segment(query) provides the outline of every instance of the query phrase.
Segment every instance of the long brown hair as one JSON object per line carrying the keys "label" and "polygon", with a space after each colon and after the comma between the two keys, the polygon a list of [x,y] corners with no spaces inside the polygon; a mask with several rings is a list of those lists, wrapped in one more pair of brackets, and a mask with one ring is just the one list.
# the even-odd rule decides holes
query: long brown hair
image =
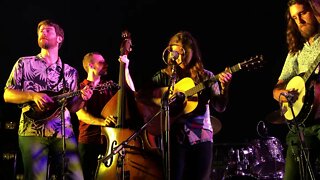
{"label": "long brown hair", "polygon": [[296,53],[303,48],[303,46],[306,41],[301,34],[296,23],[292,18],[289,10],[290,6],[294,5],[295,4],[299,4],[303,5],[306,10],[312,11],[310,4],[305,0],[289,0],[287,4],[288,10],[287,8],[286,17],[287,24],[286,37],[288,46],[288,50],[289,52],[294,54]]}
{"label": "long brown hair", "polygon": [[[190,32],[186,31],[179,31],[179,32],[172,36],[170,40],[168,45],[170,46],[179,43],[181,43],[184,49],[191,49],[193,53],[192,57],[189,63],[190,64],[187,64],[185,69],[180,71],[177,71],[177,75],[181,78],[188,76],[192,78],[195,82],[199,82],[203,80],[204,73],[204,69],[200,50],[196,39],[192,36]],[[168,67],[164,70],[169,74],[171,74],[171,72],[172,66],[166,66]],[[184,60],[188,55],[188,51],[186,51],[182,61],[183,61],[184,64]]]}

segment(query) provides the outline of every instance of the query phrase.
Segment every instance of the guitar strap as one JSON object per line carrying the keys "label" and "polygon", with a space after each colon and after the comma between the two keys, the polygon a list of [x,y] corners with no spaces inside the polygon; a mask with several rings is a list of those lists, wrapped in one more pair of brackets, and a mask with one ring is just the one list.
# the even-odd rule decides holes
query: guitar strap
{"label": "guitar strap", "polygon": [[66,88],[65,85],[66,87],[66,82],[64,74],[64,64],[61,60],[62,66],[60,74],[59,79],[55,86],[52,87],[52,89],[53,89],[58,86],[58,85],[61,81],[62,79],[63,81],[63,91],[61,92],[65,93],[66,92]]}
{"label": "guitar strap", "polygon": [[[62,71],[61,69],[62,73],[59,75],[61,76],[61,74],[62,74],[63,86],[63,93],[67,92],[66,91],[66,82],[64,72],[64,64],[62,61]],[[59,81],[60,81],[60,80],[59,79]]]}

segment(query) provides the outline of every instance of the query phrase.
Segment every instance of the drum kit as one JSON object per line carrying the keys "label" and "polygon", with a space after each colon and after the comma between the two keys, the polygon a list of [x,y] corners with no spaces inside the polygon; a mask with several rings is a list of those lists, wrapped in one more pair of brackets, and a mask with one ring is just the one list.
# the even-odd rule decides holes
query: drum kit
{"label": "drum kit", "polygon": [[[222,180],[246,179],[247,180],[253,179],[266,180],[279,180],[283,179],[284,171],[285,166],[284,149],[280,141],[275,137],[269,136],[264,133],[258,133],[259,135],[264,134],[261,138],[252,140],[251,142],[241,147],[231,147],[228,152],[227,163],[223,175]],[[280,112],[276,111],[271,113],[266,117],[266,121],[273,124],[285,124],[285,119],[280,116]],[[263,121],[259,121],[263,123]]]}

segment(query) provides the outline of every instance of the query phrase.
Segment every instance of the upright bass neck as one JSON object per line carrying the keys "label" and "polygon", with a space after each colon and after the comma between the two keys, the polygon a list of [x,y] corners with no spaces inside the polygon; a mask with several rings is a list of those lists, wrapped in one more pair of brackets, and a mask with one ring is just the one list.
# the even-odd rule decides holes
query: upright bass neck
{"label": "upright bass neck", "polygon": [[[125,68],[125,62],[124,64],[121,60],[120,62],[119,73],[119,85],[122,87],[118,93],[117,108],[117,122],[116,127],[123,127],[123,121],[125,120],[126,114],[126,95]],[[122,37],[123,39],[121,44],[120,51],[121,56],[126,55],[128,55],[130,51],[131,53],[132,47],[131,49],[132,44],[131,40],[131,36],[129,32],[125,30],[125,31],[122,32]]]}
{"label": "upright bass neck", "polygon": [[126,104],[125,81],[125,77],[124,73],[125,69],[125,64],[122,62],[120,62],[119,75],[119,83],[122,88],[119,90],[117,96],[118,96],[117,101],[117,122],[116,127],[123,127],[123,121],[125,120],[126,110]]}

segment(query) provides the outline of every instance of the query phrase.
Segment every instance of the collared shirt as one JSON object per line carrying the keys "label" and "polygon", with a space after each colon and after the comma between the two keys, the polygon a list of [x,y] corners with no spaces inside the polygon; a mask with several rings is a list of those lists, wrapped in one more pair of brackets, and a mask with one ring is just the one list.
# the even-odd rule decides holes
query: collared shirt
{"label": "collared shirt", "polygon": [[[63,89],[64,85],[61,74],[63,68],[64,70],[65,84],[65,89],[70,92],[76,91],[78,87],[77,88],[78,73],[76,69],[66,64],[62,68],[62,60],[59,58],[56,64],[49,65],[43,60],[40,55],[34,56],[22,57],[17,60],[7,81],[5,88],[26,91],[32,91],[36,92],[45,91],[50,97],[50,94],[56,95],[60,94]],[[26,106],[23,106],[20,118],[19,130],[18,132],[19,136],[30,136],[53,137],[62,137],[63,133],[62,128],[61,114],[60,105],[52,115],[44,116],[39,119],[31,119],[25,116],[25,112],[31,111],[30,104]],[[65,128],[65,137],[70,137],[74,135],[71,122],[71,116],[69,110],[65,108],[64,118]]]}
{"label": "collared shirt", "polygon": [[[314,43],[313,41],[312,45],[308,43],[309,42],[304,43],[304,47],[297,53],[293,54],[292,53],[288,53],[281,73],[278,79],[285,81],[283,82],[288,82],[294,77],[302,74],[309,71],[311,73],[314,71],[318,78],[313,80],[317,80],[317,84],[315,90],[318,89],[319,83],[319,66],[318,66],[320,59],[320,34],[318,34],[315,38]],[[319,123],[320,117],[320,106],[318,105],[317,105],[313,107],[315,111],[314,118],[315,119],[314,122],[318,121]],[[319,98],[319,96],[315,94],[315,98]],[[313,101],[317,103],[317,100]],[[304,79],[305,81],[309,79],[305,79]],[[310,79],[311,77],[308,78]]]}
{"label": "collared shirt", "polygon": [[308,71],[311,66],[315,61],[320,52],[320,36],[317,36],[314,41],[312,45],[306,42],[304,45],[303,49],[299,51],[300,52],[294,54],[288,53],[282,71],[280,75],[279,80],[288,81],[293,78],[293,77],[305,72]]}

